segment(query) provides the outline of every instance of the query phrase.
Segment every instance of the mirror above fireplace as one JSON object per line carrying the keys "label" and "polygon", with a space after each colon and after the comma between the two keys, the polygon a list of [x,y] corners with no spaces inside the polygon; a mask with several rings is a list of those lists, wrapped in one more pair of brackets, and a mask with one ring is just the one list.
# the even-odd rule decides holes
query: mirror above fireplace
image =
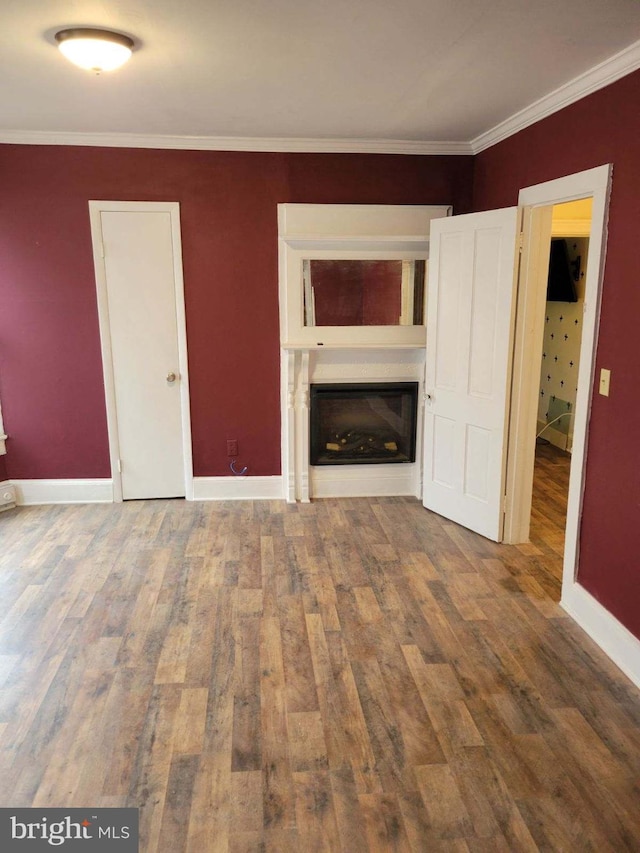
{"label": "mirror above fireplace", "polygon": [[424,325],[424,293],[426,261],[422,260],[322,259],[305,259],[303,263],[304,323],[305,327],[342,326],[371,326]]}

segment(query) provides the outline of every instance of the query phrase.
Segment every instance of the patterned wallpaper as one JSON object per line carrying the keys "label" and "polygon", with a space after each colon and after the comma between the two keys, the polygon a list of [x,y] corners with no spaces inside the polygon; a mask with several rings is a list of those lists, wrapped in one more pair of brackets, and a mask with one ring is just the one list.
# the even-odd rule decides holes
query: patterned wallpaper
{"label": "patterned wallpaper", "polygon": [[[572,412],[575,407],[584,305],[584,282],[589,238],[567,238],[570,262],[580,257],[579,279],[576,283],[578,298],[577,303],[559,302],[547,302],[546,307],[544,340],[541,369],[538,420],[538,433],[544,424],[552,421],[561,414]],[[573,418],[565,415],[541,436],[562,448],[570,449],[573,430]]]}

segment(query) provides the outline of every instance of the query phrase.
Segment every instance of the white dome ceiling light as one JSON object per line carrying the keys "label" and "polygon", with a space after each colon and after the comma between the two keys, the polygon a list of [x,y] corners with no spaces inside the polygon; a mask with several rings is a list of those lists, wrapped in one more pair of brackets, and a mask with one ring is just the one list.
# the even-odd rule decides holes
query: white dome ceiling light
{"label": "white dome ceiling light", "polygon": [[134,45],[133,40],[128,36],[110,31],[92,28],[71,28],[59,31],[55,35],[55,39],[61,52],[72,62],[82,68],[98,73],[114,70],[124,64],[131,56]]}

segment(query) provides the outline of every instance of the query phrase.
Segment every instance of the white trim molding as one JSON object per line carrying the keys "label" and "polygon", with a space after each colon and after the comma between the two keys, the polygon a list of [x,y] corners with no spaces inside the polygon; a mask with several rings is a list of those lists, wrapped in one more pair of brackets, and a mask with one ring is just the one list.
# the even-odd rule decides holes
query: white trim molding
{"label": "white trim molding", "polygon": [[[33,480],[9,480],[0,485],[15,488],[17,505],[75,504],[90,503],[114,503],[114,485],[112,479],[35,479]],[[283,500],[283,482],[281,476],[234,477],[222,476],[220,477],[196,477],[193,481],[193,500]]]}
{"label": "white trim molding", "polygon": [[194,501],[217,500],[283,500],[283,481],[281,476],[221,476],[219,477],[194,477],[193,484],[193,497]]}
{"label": "white trim molding", "polygon": [[509,452],[507,476],[505,532],[504,541],[511,544],[528,541],[529,534],[540,372],[545,314],[546,286],[553,205],[582,198],[592,198],[592,211],[589,262],[585,284],[585,301],[574,425],[565,543],[564,577],[566,582],[573,583],[576,575],[580,512],[582,503],[585,452],[595,357],[611,175],[611,165],[603,166],[519,190],[519,204],[523,211],[523,241],[514,346],[514,374],[509,432]]}
{"label": "white trim molding", "polygon": [[16,504],[21,505],[95,503],[113,503],[113,480],[106,479],[50,479],[10,480],[16,491]]}
{"label": "white trim molding", "polygon": [[[587,442],[592,390],[595,377],[595,365],[602,285],[607,238],[608,205],[611,188],[612,165],[606,164],[595,168],[523,189],[519,192],[519,206],[524,207],[546,207],[581,198],[592,198],[591,234],[589,248],[589,262],[585,284],[585,297],[580,358],[573,426],[574,426],[569,485],[563,571],[563,590],[572,586],[578,574],[578,553],[586,461]],[[526,449],[513,461],[521,466],[516,476],[516,480],[527,472],[527,481],[532,482],[534,444],[527,442],[527,419],[522,417],[519,432],[514,431],[510,437],[514,446]],[[529,322],[539,346],[535,363],[540,364],[542,333],[544,325],[544,308],[532,311]],[[529,298],[535,302],[536,282],[533,276],[523,284]],[[537,403],[532,408],[529,400],[530,434],[535,430]],[[538,394],[537,373],[527,389],[531,399]],[[527,406],[526,393],[523,386],[518,397],[519,405]],[[521,348],[527,346],[524,324],[519,340]],[[514,518],[518,518],[518,506],[511,506]],[[526,519],[526,505],[520,504],[520,509]],[[529,346],[530,359],[534,351]]]}
{"label": "white trim molding", "polygon": [[319,138],[288,138],[184,136],[131,134],[123,133],[87,133],[15,130],[2,130],[0,134],[0,143],[38,145],[90,146],[103,147],[221,151],[238,151],[272,153],[351,153],[423,155],[473,155],[471,143],[463,141],[425,141],[419,140]]}
{"label": "white trim molding", "polygon": [[603,88],[640,68],[640,40],[559,87],[470,141],[471,151],[476,154],[492,146],[596,91]]}
{"label": "white trim molding", "polygon": [[561,603],[562,607],[635,685],[640,688],[640,641],[583,587],[577,583],[573,583],[567,589],[564,585]]}

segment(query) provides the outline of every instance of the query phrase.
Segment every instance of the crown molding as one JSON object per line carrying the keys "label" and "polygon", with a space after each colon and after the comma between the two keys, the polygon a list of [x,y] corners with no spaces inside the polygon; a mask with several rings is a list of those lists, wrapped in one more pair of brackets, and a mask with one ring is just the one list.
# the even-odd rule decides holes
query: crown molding
{"label": "crown molding", "polygon": [[411,140],[282,138],[182,136],[129,134],[123,133],[87,133],[14,130],[0,130],[0,143],[32,145],[57,145],[192,150],[262,152],[283,153],[352,153],[426,155],[469,155],[473,153],[470,143],[453,141],[431,142]]}
{"label": "crown molding", "polygon": [[435,141],[376,139],[245,137],[208,136],[154,135],[119,133],[90,133],[58,131],[0,130],[0,144],[89,146],[158,149],[263,152],[270,153],[335,153],[427,155],[475,155],[588,95],[610,84],[640,68],[640,40],[573,79],[470,141]]}
{"label": "crown molding", "polygon": [[473,153],[477,154],[531,125],[594,92],[608,85],[640,68],[640,40],[633,44],[526,107],[484,133],[471,140],[470,145]]}

